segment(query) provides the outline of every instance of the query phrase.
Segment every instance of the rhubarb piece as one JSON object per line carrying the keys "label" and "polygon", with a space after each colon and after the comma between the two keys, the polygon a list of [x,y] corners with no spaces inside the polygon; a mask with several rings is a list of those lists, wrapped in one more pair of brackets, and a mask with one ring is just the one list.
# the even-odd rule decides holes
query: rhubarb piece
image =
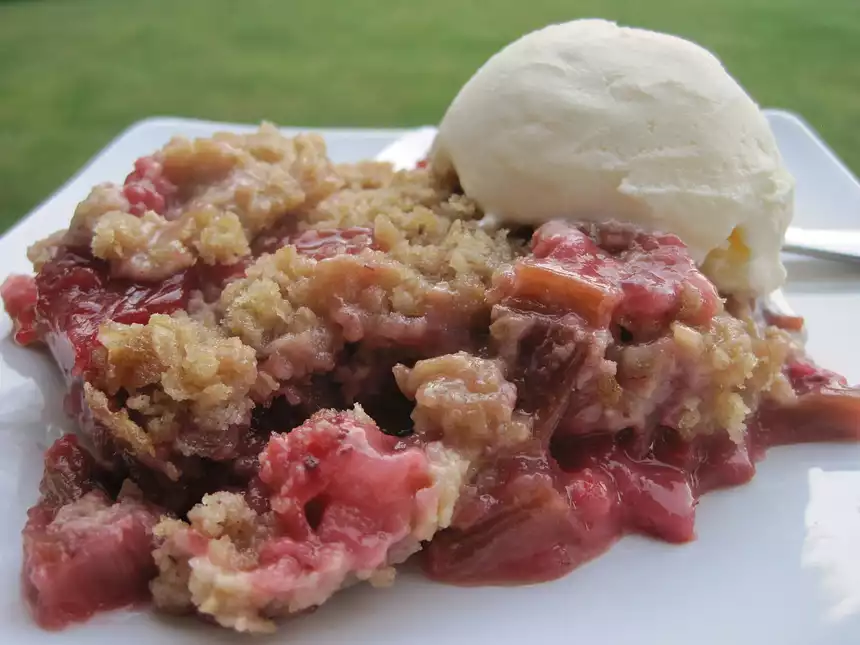
{"label": "rhubarb piece", "polygon": [[36,325],[36,306],[38,293],[35,280],[31,276],[11,275],[0,286],[0,297],[7,312],[12,319],[15,326],[14,333],[14,340],[22,345],[29,345],[37,342],[41,337]]}
{"label": "rhubarb piece", "polygon": [[25,596],[36,620],[43,627],[55,629],[87,618],[96,612],[121,607],[147,599],[147,585],[156,572],[151,552],[151,530],[160,514],[157,510],[139,500],[133,486],[126,488],[115,503],[99,485],[95,465],[71,435],[60,439],[47,451],[39,503],[28,511],[28,520],[23,532],[24,544],[23,584]]}

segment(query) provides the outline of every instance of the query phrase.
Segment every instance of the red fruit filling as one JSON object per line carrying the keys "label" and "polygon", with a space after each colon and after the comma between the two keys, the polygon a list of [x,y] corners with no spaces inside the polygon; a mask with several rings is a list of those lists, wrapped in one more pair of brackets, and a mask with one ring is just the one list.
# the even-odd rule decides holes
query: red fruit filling
{"label": "red fruit filling", "polygon": [[99,328],[105,322],[146,323],[151,315],[157,313],[168,314],[187,307],[193,276],[188,272],[177,273],[159,284],[138,283],[109,277],[108,267],[104,262],[93,258],[86,252],[73,249],[66,249],[45,265],[35,279],[38,296],[35,311],[46,341],[61,368],[70,376],[84,376],[90,368]]}
{"label": "red fruit filling", "polygon": [[147,599],[148,582],[156,573],[152,555],[151,532],[160,512],[137,500],[122,495],[115,503],[95,480],[97,470],[90,457],[79,447],[75,438],[68,436],[57,441],[46,454],[40,502],[28,511],[28,520],[23,532],[24,547],[23,584],[26,598],[38,623],[47,628],[59,628],[72,621],[83,620],[98,611],[124,606]]}
{"label": "red fruit filling", "polygon": [[288,434],[274,435],[260,456],[260,480],[271,490],[270,503],[286,534],[298,541],[314,538],[323,543],[336,543],[345,547],[355,559],[357,569],[372,569],[384,562],[386,552],[393,543],[406,537],[415,513],[415,494],[432,484],[427,459],[420,450],[399,445],[396,438],[383,434],[369,418],[356,418],[355,413],[322,411]]}
{"label": "red fruit filling", "polygon": [[627,228],[611,226],[577,229],[564,222],[551,222],[537,230],[532,241],[532,256],[514,266],[513,286],[506,295],[515,299],[540,304],[557,311],[576,312],[597,328],[605,326],[612,321],[639,340],[649,340],[675,320],[693,325],[707,322],[717,311],[719,297],[713,284],[702,275],[689,256],[683,243],[674,235],[650,235]]}
{"label": "red fruit filling", "polygon": [[854,390],[828,394],[816,393],[804,395],[792,407],[766,407],[751,422],[747,441],[739,446],[723,434],[684,442],[671,430],[662,431],[645,456],[632,457],[624,440],[608,437],[562,438],[549,453],[536,445],[532,453],[501,457],[491,466],[482,470],[462,494],[452,527],[435,538],[427,548],[423,567],[431,578],[458,584],[496,584],[543,581],[559,577],[604,551],[624,533],[641,533],[671,542],[686,542],[695,538],[694,524],[697,498],[710,490],[747,483],[755,473],[755,463],[769,446],[807,442],[860,440],[860,397]]}
{"label": "red fruit filling", "polygon": [[20,345],[28,345],[38,341],[40,335],[36,327],[36,306],[38,294],[36,283],[34,278],[30,276],[13,275],[6,280],[0,286],[0,298],[3,302],[5,308],[15,325],[14,338]]}
{"label": "red fruit filling", "polygon": [[[571,393],[576,379],[588,374],[599,380],[600,374],[589,366],[589,348],[600,329],[614,329],[618,347],[640,341],[664,343],[658,356],[663,360],[679,349],[658,338],[674,320],[694,325],[708,322],[717,312],[718,296],[713,286],[701,275],[675,236],[657,237],[610,228],[581,230],[564,223],[551,223],[536,232],[533,255],[518,263],[500,287],[503,302],[496,319],[516,329],[518,346],[511,372],[519,377],[521,404],[537,413],[537,436],[551,442],[533,445],[530,452],[502,456],[480,471],[461,497],[451,528],[435,538],[426,551],[425,571],[436,579],[463,584],[527,582],[556,578],[603,551],[624,533],[643,533],[675,543],[693,540],[697,496],[714,489],[745,483],[756,473],[754,463],[770,445],[815,441],[860,439],[860,392],[846,387],[844,379],[801,358],[787,363],[783,372],[799,397],[792,403],[765,402],[747,421],[749,429],[742,441],[732,440],[724,431],[681,440],[676,430],[661,423],[675,417],[676,399],[660,394],[659,377],[642,374],[639,379],[651,393],[653,404],[624,419],[630,426],[614,436],[605,434],[606,413],[588,412],[601,393],[580,381],[581,394]],[[672,388],[689,394],[695,391],[695,372],[679,365]]]}
{"label": "red fruit filling", "polygon": [[149,156],[140,158],[135,162],[134,171],[127,176],[123,188],[123,194],[130,204],[129,212],[136,215],[142,215],[147,211],[153,211],[163,216],[167,211],[170,198],[176,193],[177,189],[163,174],[162,164],[153,157]]}

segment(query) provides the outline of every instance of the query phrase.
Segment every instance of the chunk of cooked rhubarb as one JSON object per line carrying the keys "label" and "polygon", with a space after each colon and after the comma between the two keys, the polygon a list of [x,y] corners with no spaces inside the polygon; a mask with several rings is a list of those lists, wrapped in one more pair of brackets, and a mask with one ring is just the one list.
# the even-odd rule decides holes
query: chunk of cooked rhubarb
{"label": "chunk of cooked rhubarb", "polygon": [[0,286],[0,297],[8,314],[12,319],[15,326],[14,337],[15,341],[22,345],[29,345],[39,340],[39,334],[36,324],[36,305],[38,294],[35,280],[32,276],[11,275]]}
{"label": "chunk of cooked rhubarb", "polygon": [[162,163],[153,156],[145,156],[135,160],[134,169],[126,178],[123,188],[123,194],[130,204],[130,213],[140,216],[149,210],[162,215],[166,213],[170,201],[177,191],[177,187],[168,179],[164,175]]}
{"label": "chunk of cooked rhubarb", "polygon": [[[637,338],[648,340],[662,333],[673,320],[692,325],[704,324],[723,307],[715,287],[698,269],[683,243],[674,235],[645,233],[619,224],[591,225],[555,221],[546,224],[535,232],[532,242],[533,258],[547,263],[563,276],[574,275],[588,286],[574,285],[560,281],[554,276],[545,278],[547,287],[569,295],[563,299],[569,303],[580,297],[587,302],[596,301],[596,293],[590,300],[586,295],[589,286],[600,285],[615,295],[611,300],[611,318],[614,323],[624,327]],[[604,325],[605,317],[586,317],[595,325]],[[584,307],[586,313],[596,307]]]}
{"label": "chunk of cooked rhubarb", "polygon": [[425,571],[431,578],[459,584],[505,583],[510,581],[535,582],[557,578],[606,549],[619,536],[621,522],[610,479],[598,473],[592,475],[605,480],[606,484],[583,485],[576,495],[578,507],[572,508],[570,495],[561,479],[563,475],[541,448],[534,445],[520,452],[502,455],[482,468],[464,491],[454,516],[451,528],[441,533],[428,545],[424,560]]}
{"label": "chunk of cooked rhubarb", "polygon": [[530,258],[517,263],[514,269],[512,290],[510,295],[516,299],[539,303],[554,311],[571,311],[579,314],[593,325],[598,327],[608,325],[614,309],[620,301],[622,292],[597,275],[590,275],[572,270],[557,261]]}
{"label": "chunk of cooked rhubarb", "polygon": [[835,441],[860,441],[860,388],[826,389],[803,394],[793,403],[780,405],[764,404],[757,413],[758,439],[763,447],[810,442]]}
{"label": "chunk of cooked rhubarb", "polygon": [[417,491],[432,486],[432,479],[426,457],[421,450],[414,448],[398,448],[398,440],[382,433],[371,419],[361,412],[322,411],[288,434],[274,435],[260,457],[260,478],[272,490],[271,505],[290,536],[302,540],[315,533],[323,542],[341,542],[353,549],[357,558],[362,561],[360,569],[371,569],[383,564],[388,546],[408,534]]}
{"label": "chunk of cooked rhubarb", "polygon": [[850,387],[843,376],[819,366],[805,356],[796,356],[784,366],[784,373],[798,397],[790,401],[765,401],[752,419],[753,431],[756,443],[761,448],[777,445],[821,441],[855,441],[860,439],[860,387]]}
{"label": "chunk of cooked rhubarb", "polygon": [[768,325],[772,325],[789,332],[802,332],[805,324],[804,318],[800,316],[777,312],[770,309],[765,308],[762,313],[765,321]]}
{"label": "chunk of cooked rhubarb", "polygon": [[119,501],[113,502],[94,479],[96,468],[88,454],[80,447],[74,437],[62,437],[50,448],[45,457],[45,472],[40,489],[42,493],[39,503],[28,511],[28,520],[23,532],[24,559],[22,577],[25,596],[37,622],[45,628],[60,628],[71,622],[84,620],[98,611],[123,606],[146,599],[148,582],[156,574],[151,552],[151,530],[158,517],[157,511],[129,496],[121,495]]}
{"label": "chunk of cooked rhubarb", "polygon": [[464,490],[449,529],[439,534],[428,547],[424,559],[425,570],[435,579],[462,584],[533,582],[557,578],[604,551],[625,532],[643,533],[674,542],[685,542],[694,538],[695,497],[691,484],[692,472],[654,458],[634,459],[628,455],[625,446],[607,437],[568,440],[552,449],[562,462],[562,469],[539,443],[519,447],[519,451],[503,454],[483,466]]}

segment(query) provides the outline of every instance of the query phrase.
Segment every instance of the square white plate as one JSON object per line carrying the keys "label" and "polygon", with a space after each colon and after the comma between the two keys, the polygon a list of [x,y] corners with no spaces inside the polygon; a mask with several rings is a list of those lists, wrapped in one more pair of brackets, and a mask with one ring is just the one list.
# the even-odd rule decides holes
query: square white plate
{"label": "square white plate", "polygon": [[[602,557],[558,581],[529,587],[463,589],[435,584],[410,574],[401,575],[392,589],[352,588],[314,614],[293,621],[270,639],[240,637],[190,620],[165,620],[146,612],[117,611],[58,633],[42,632],[31,623],[19,593],[20,535],[27,507],[36,499],[42,451],[69,423],[61,412],[62,384],[47,355],[16,347],[8,337],[12,322],[0,313],[0,524],[0,643],[86,645],[122,641],[133,643],[397,643],[424,645],[467,642],[500,644],[598,642],[614,645],[811,645],[860,644],[860,445],[805,445],[772,450],[750,485],[705,496],[698,509],[698,541],[676,547],[647,539],[627,537]],[[0,239],[0,275],[31,270],[25,256],[26,245],[67,224],[75,204],[99,181],[121,181],[138,157],[154,150],[174,135],[204,136],[220,129],[248,129],[244,126],[177,119],[149,119],[130,128],[97,156],[65,186]],[[853,382],[860,381],[860,350],[855,339],[860,310],[860,267],[787,257],[790,277],[788,300],[809,321],[810,352],[824,365],[845,373]],[[860,227],[860,184],[804,123],[789,113],[768,112],[787,163],[797,178],[797,224],[818,227]],[[404,133],[399,130],[323,130],[335,160],[348,161],[374,156]]]}

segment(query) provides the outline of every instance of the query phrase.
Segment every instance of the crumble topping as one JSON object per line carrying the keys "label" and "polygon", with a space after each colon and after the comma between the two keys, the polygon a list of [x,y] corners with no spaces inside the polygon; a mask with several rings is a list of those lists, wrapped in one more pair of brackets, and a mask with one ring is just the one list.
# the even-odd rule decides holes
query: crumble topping
{"label": "crumble topping", "polygon": [[53,255],[55,245],[90,245],[93,255],[110,261],[114,276],[144,281],[157,281],[194,265],[198,257],[208,264],[233,264],[250,253],[249,240],[288,215],[311,208],[345,184],[326,154],[324,141],[317,135],[300,135],[291,139],[282,136],[273,126],[265,124],[255,133],[244,135],[221,133],[207,139],[175,138],[154,156],[140,160],[122,188],[108,183],[97,186],[77,208],[67,233],[34,246],[29,255],[39,269]]}
{"label": "crumble topping", "polygon": [[[347,342],[357,342],[368,336],[378,337],[422,327],[427,322],[421,317],[428,311],[431,301],[450,298],[449,292],[438,289],[417,272],[377,251],[367,250],[358,255],[343,255],[320,261],[300,255],[294,247],[286,246],[273,254],[264,256],[247,270],[247,277],[231,283],[224,291],[221,301],[229,325],[233,309],[245,303],[243,314],[251,316],[251,326],[255,334],[269,333],[272,338],[287,330],[281,326],[281,317],[272,315],[267,309],[274,305],[277,312],[305,307],[337,326]],[[257,292],[255,283],[263,279],[266,288]],[[274,298],[273,283],[278,288],[279,300]],[[262,296],[264,304],[257,301]]]}
{"label": "crumble topping", "polygon": [[315,205],[344,184],[327,156],[325,144],[319,135],[305,134],[292,138],[284,137],[271,124],[264,124],[257,132],[249,134],[218,133],[209,139],[173,139],[161,152],[164,176],[176,186],[182,202],[179,211],[209,208],[236,213],[248,235],[252,236],[275,223],[286,214]]}
{"label": "crumble topping", "polygon": [[431,438],[440,438],[447,445],[467,455],[503,449],[524,441],[530,437],[531,421],[526,415],[515,411],[517,392],[515,385],[505,380],[501,365],[497,361],[478,358],[464,352],[420,361],[411,369],[399,365],[394,368],[395,377],[402,392],[417,403],[412,414],[416,433]]}
{"label": "crumble topping", "polygon": [[67,230],[63,229],[55,232],[31,245],[27,250],[27,258],[32,264],[36,272],[40,271],[43,266],[55,257],[67,234]]}
{"label": "crumble topping", "polygon": [[[427,444],[423,449],[428,460],[433,486],[418,493],[416,497],[423,498],[421,505],[424,510],[415,523],[412,536],[416,542],[425,542],[431,540],[434,534],[450,526],[459,497],[468,478],[470,462],[461,452],[450,448],[443,443],[438,441]],[[389,563],[396,564],[405,561],[420,545],[408,542],[400,547],[400,553],[389,553]]]}
{"label": "crumble topping", "polygon": [[94,227],[91,248],[95,256],[110,261],[113,274],[118,277],[144,281],[162,279],[194,265],[198,257],[208,264],[234,264],[242,257],[250,253],[249,243],[239,219],[234,213],[206,209],[186,212],[174,220],[169,220],[151,211],[139,216],[119,211],[111,211],[101,216]]}
{"label": "crumble topping", "polygon": [[[216,432],[225,431],[229,426],[246,424],[253,404],[247,396],[257,379],[257,364],[253,349],[243,344],[239,339],[225,336],[216,328],[209,328],[181,312],[171,316],[154,314],[145,325],[137,324],[128,325],[109,322],[102,327],[98,339],[104,349],[104,366],[100,385],[110,396],[121,390],[130,394],[141,393],[142,397],[132,397],[129,406],[144,417],[145,435],[158,437],[162,441],[169,438],[168,428],[177,431],[186,414],[196,426]],[[110,414],[110,427],[124,428],[123,435],[137,437],[131,444],[142,446],[140,432],[129,429],[132,425],[124,411]],[[99,409],[108,414],[102,394],[96,395],[91,387],[88,396],[100,402]],[[194,451],[193,446],[183,445],[183,452]],[[144,452],[153,453],[149,445]]]}
{"label": "crumble topping", "polygon": [[510,240],[504,230],[486,231],[479,226],[481,213],[470,199],[441,188],[426,170],[400,171],[386,184],[378,188],[348,189],[337,192],[306,215],[300,225],[303,230],[348,229],[353,227],[370,226],[376,245],[390,257],[416,270],[429,279],[440,281],[460,280],[489,286],[491,277],[496,270],[522,252],[521,246]]}
{"label": "crumble topping", "polygon": [[395,171],[390,163],[366,160],[355,163],[345,163],[335,165],[336,171],[344,183],[344,190],[357,191],[382,188],[389,186],[395,178]]}
{"label": "crumble topping", "polygon": [[231,626],[240,631],[267,631],[268,621],[253,617],[254,609],[247,605],[255,595],[250,578],[241,574],[257,565],[258,555],[255,550],[271,531],[266,518],[262,518],[249,507],[241,494],[220,492],[207,495],[188,514],[188,523],[165,517],[153,530],[159,544],[153,553],[159,573],[150,585],[154,601],[159,608],[174,613],[186,613],[198,607],[201,612],[215,616],[224,626]]}
{"label": "crumble topping", "polygon": [[[89,194],[76,208],[63,242],[72,245],[88,245],[98,221],[105,215],[112,212],[126,212],[130,210],[131,206],[123,191],[123,187],[108,183],[103,183],[94,187]],[[38,242],[33,248],[39,249],[43,244]]]}
{"label": "crumble topping", "polygon": [[613,375],[602,391],[608,397],[613,414],[619,414],[616,420],[601,419],[596,423],[617,427],[652,415],[660,403],[676,395],[677,388],[670,385],[680,379],[687,383],[686,396],[675,404],[671,413],[660,422],[677,429],[688,441],[699,434],[725,430],[738,443],[744,440],[747,418],[763,395],[782,396],[786,385],[782,371],[788,349],[787,337],[775,329],[760,335],[745,322],[721,312],[715,316],[708,327],[697,329],[678,322],[672,323],[668,336],[645,345],[615,346],[606,355],[614,362]]}
{"label": "crumble topping", "polygon": [[[95,388],[89,383],[84,383],[84,400],[94,420],[104,425],[111,433],[114,438],[128,447],[133,455],[142,459],[155,457],[155,445],[150,434],[130,418],[128,409],[122,408],[115,410],[111,409],[110,401],[105,393]],[[171,413],[167,412],[159,418],[160,429],[167,422],[169,429],[175,429],[173,416],[165,417]],[[178,477],[178,473],[174,467],[168,465],[168,474],[174,479]],[[156,437],[164,433],[153,432]]]}

